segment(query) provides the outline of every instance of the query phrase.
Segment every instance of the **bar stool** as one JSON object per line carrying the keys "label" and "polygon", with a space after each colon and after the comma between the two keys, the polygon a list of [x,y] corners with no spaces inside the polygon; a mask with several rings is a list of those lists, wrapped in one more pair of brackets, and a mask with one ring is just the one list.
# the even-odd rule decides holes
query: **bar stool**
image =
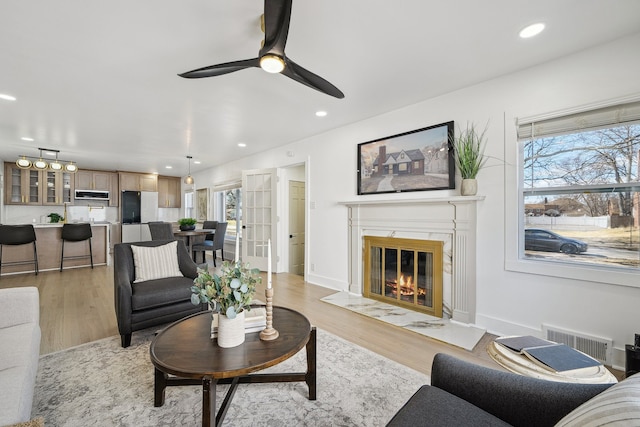
{"label": "bar stool", "polygon": [[30,223],[25,225],[0,225],[0,271],[2,267],[2,250],[4,245],[11,246],[22,245],[31,243],[33,246],[33,259],[29,260],[13,261],[4,263],[5,266],[12,265],[30,264],[33,263],[35,267],[35,274],[38,275],[38,263],[36,243],[36,236],[34,228]]}
{"label": "bar stool", "polygon": [[[60,271],[63,271],[63,263],[64,259],[73,259],[90,258],[91,262],[91,268],[93,268],[92,243],[91,245],[92,234],[91,225],[88,223],[79,223],[77,224],[64,224],[62,228],[62,248],[60,266]],[[89,255],[64,256],[64,251],[65,241],[75,242],[84,241],[89,239]]]}

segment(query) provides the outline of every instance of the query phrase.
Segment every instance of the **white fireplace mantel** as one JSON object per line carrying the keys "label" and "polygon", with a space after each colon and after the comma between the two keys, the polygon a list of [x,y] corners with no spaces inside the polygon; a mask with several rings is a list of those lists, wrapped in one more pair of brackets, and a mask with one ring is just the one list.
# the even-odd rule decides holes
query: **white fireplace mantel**
{"label": "white fireplace mantel", "polygon": [[454,196],[450,197],[422,199],[367,200],[347,201],[338,203],[348,208],[349,243],[349,292],[362,295],[363,289],[363,236],[390,236],[404,238],[433,240],[438,235],[450,248],[451,274],[451,282],[447,299],[451,305],[451,315],[453,320],[468,324],[474,324],[476,311],[476,220],[477,202],[484,200],[484,196]]}

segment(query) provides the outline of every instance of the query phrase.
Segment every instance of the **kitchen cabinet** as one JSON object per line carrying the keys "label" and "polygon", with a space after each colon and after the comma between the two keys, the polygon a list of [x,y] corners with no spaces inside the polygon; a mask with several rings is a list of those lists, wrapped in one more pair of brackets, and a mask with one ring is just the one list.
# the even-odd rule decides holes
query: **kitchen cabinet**
{"label": "kitchen cabinet", "polygon": [[81,190],[98,190],[111,191],[111,182],[112,176],[117,176],[117,174],[111,172],[87,170],[81,170],[76,173],[75,186]]}
{"label": "kitchen cabinet", "polygon": [[109,191],[109,197],[108,206],[115,207],[119,206],[119,177],[118,173],[114,172],[94,170],[80,170],[76,173],[75,180],[75,188],[82,190],[94,190]]}
{"label": "kitchen cabinet", "polygon": [[117,173],[110,173],[110,190],[109,188],[110,193],[109,206],[112,207],[118,207],[119,205],[120,194],[119,185],[119,177]]}
{"label": "kitchen cabinet", "polygon": [[157,175],[151,174],[143,174],[127,172],[120,172],[119,177],[120,191],[149,191],[154,192],[158,191],[157,182]]}
{"label": "kitchen cabinet", "polygon": [[42,193],[42,205],[51,205],[74,204],[74,193],[75,181],[73,176],[70,172],[45,170],[40,172],[43,184]]}
{"label": "kitchen cabinet", "polygon": [[40,183],[41,179],[41,174],[39,170],[25,169],[20,169],[17,165],[10,163],[5,163],[5,174],[4,178],[5,184],[5,204],[10,205],[26,205],[24,204],[40,205],[42,198],[42,192]]}
{"label": "kitchen cabinet", "polygon": [[181,208],[181,180],[177,177],[173,177],[159,176],[157,181],[158,189],[158,207],[163,208]]}
{"label": "kitchen cabinet", "polygon": [[10,205],[54,205],[73,204],[73,198],[74,182],[73,174],[67,172],[46,170],[22,169],[11,163],[5,163],[5,204]]}

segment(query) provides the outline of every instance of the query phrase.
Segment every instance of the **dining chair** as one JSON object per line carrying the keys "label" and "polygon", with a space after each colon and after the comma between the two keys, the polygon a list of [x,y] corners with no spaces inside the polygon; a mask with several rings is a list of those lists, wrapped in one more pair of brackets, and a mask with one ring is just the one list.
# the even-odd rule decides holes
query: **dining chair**
{"label": "dining chair", "polygon": [[167,222],[158,221],[154,221],[148,223],[151,236],[151,240],[176,240],[173,231],[173,227],[171,223]]}
{"label": "dining chair", "polygon": [[206,259],[206,251],[213,251],[213,257],[214,267],[216,266],[216,262],[217,256],[216,254],[217,250],[221,250],[221,257],[224,262],[224,240],[226,232],[227,226],[227,222],[218,222],[213,235],[213,240],[205,240],[204,242],[193,245],[192,249],[193,253],[192,255],[195,260],[196,258],[196,252],[203,252],[203,263]]}

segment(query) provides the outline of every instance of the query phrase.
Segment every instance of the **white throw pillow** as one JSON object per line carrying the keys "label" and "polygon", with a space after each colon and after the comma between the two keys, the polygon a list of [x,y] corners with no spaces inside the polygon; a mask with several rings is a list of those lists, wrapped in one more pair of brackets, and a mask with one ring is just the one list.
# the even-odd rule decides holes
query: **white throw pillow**
{"label": "white throw pillow", "polygon": [[556,426],[568,427],[573,426],[579,427],[594,426],[636,426],[640,425],[640,374],[636,374],[611,387],[583,404],[564,417]]}
{"label": "white throw pillow", "polygon": [[183,275],[180,270],[177,255],[177,241],[172,242],[164,245],[154,247],[136,246],[131,244],[135,268],[135,283],[156,279],[170,277],[182,277]]}

